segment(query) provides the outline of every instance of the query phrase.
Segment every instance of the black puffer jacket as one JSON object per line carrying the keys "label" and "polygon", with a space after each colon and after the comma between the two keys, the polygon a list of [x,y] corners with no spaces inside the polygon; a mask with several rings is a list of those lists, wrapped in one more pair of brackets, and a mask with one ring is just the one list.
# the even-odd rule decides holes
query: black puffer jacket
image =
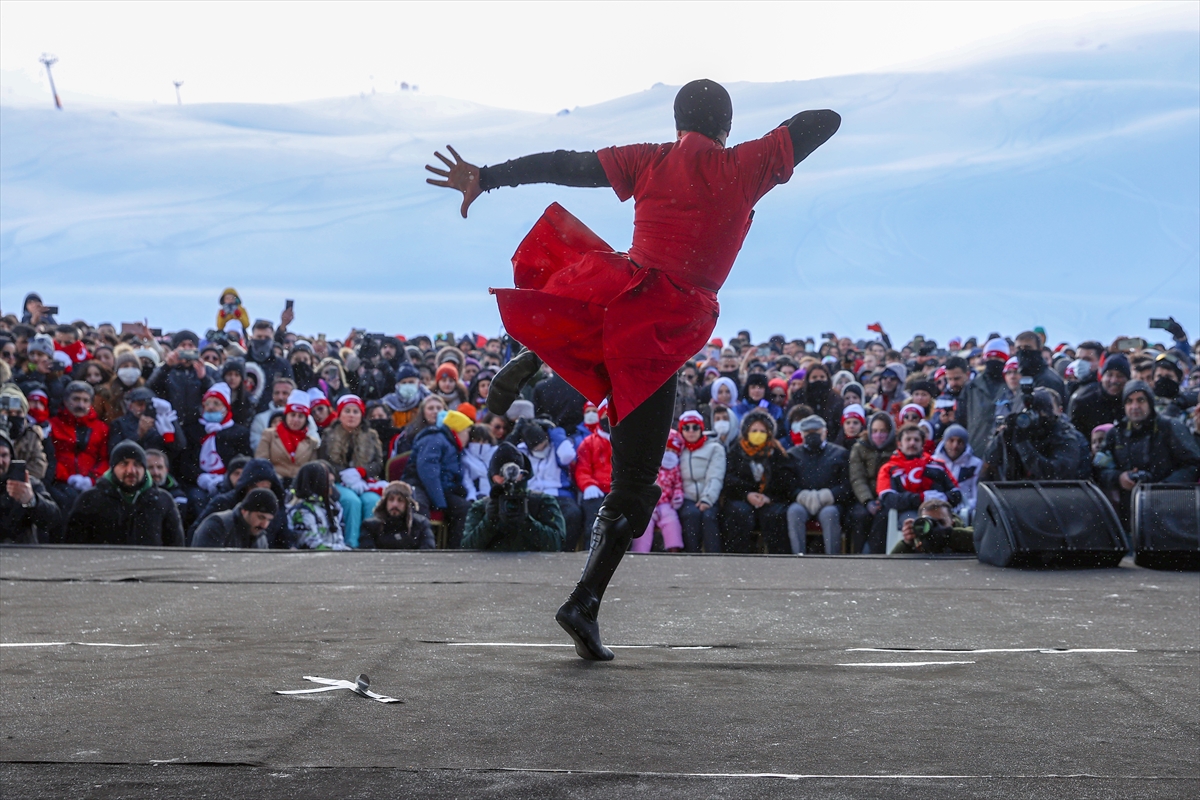
{"label": "black puffer jacket", "polygon": [[30,481],[35,497],[33,506],[25,509],[4,491],[0,491],[0,542],[23,544],[36,544],[41,539],[48,540],[48,533],[57,528],[61,521],[61,512],[41,481],[31,476]]}
{"label": "black puffer jacket", "polygon": [[1070,421],[1079,432],[1090,440],[1091,431],[1099,424],[1121,423],[1125,419],[1124,407],[1121,396],[1108,394],[1100,383],[1095,382],[1082,387],[1072,396],[1068,409],[1068,417]]}
{"label": "black puffer jacket", "polygon": [[[1091,452],[1089,442],[1068,422],[1060,417],[1056,419],[1052,431],[1042,440],[1014,438],[1008,442],[1004,433],[999,432],[994,435],[984,460],[993,475],[1000,475],[999,480],[1088,480],[1091,476]],[[1007,463],[1007,473],[1003,472]]]}
{"label": "black puffer jacket", "polygon": [[832,492],[835,504],[842,505],[853,499],[849,476],[849,454],[846,449],[835,444],[826,442],[822,448],[815,452],[803,445],[792,447],[786,453],[792,459],[796,476],[796,491],[827,489]]}
{"label": "black puffer jacket", "polygon": [[99,479],[94,487],[80,495],[67,520],[66,538],[69,543],[80,544],[156,546],[184,546],[184,533],[174,498],[168,493],[155,487],[148,473],[135,493],[127,494],[118,489],[111,470]]}
{"label": "black puffer jacket", "polygon": [[210,372],[203,378],[198,378],[192,366],[182,364],[172,367],[164,364],[155,369],[146,385],[156,394],[170,403],[178,416],[178,422],[185,430],[198,423],[204,393],[215,384]]}
{"label": "black puffer jacket", "polygon": [[[792,461],[774,438],[775,427],[774,421],[768,413],[758,408],[749,412],[742,420],[739,439],[732,442],[728,448],[723,496],[728,500],[745,501],[747,495],[753,492],[762,492],[773,502],[790,503],[796,494],[796,478]],[[746,453],[741,444],[753,422],[762,422],[767,428],[769,439],[763,450],[753,458]],[[761,478],[756,478],[754,464],[762,467]]]}
{"label": "black puffer jacket", "polygon": [[370,541],[377,549],[432,549],[436,546],[434,536],[428,519],[422,515],[413,513],[410,525],[405,517],[390,517],[385,520],[377,516],[372,516],[362,522],[359,548],[366,546],[366,537],[370,537]]}
{"label": "black puffer jacket", "polygon": [[286,515],[282,511],[286,502],[281,482],[270,461],[263,459],[250,459],[246,463],[236,486],[231,490],[213,496],[197,517],[188,538],[190,542],[205,519],[212,514],[233,509],[260,481],[269,481],[271,490],[275,494],[281,511],[275,515],[267,529],[266,534],[272,548],[283,549],[294,548],[293,538],[286,524]]}
{"label": "black puffer jacket", "polygon": [[1139,425],[1128,421],[1108,431],[1103,451],[1111,459],[1111,463],[1098,471],[1098,481],[1103,488],[1110,491],[1120,491],[1119,478],[1122,473],[1132,470],[1142,470],[1151,474],[1148,483],[1196,483],[1200,468],[1200,448],[1195,437],[1190,434],[1180,421],[1153,416]]}

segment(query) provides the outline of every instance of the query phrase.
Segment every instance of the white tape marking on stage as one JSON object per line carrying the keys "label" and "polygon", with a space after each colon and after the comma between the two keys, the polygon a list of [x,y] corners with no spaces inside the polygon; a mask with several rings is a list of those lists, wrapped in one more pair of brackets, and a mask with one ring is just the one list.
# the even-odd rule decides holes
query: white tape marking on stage
{"label": "white tape marking on stage", "polygon": [[923,666],[946,665],[955,665],[974,664],[974,661],[920,661],[918,662],[885,662],[863,663],[842,663],[836,664],[836,666],[851,667],[908,667]]}
{"label": "white tape marking on stage", "polygon": [[154,646],[151,644],[129,644],[86,642],[76,642],[40,642],[18,643],[0,643],[0,647],[27,647],[31,648],[38,647],[81,646],[92,647],[134,648]]}
{"label": "white tape marking on stage", "polygon": [[[444,642],[449,646],[478,647],[517,647],[540,648],[568,648],[575,646],[569,643],[524,643],[502,642]],[[661,649],[684,650],[704,650],[713,649],[713,646],[683,646],[661,645],[607,645],[611,649]]]}
{"label": "white tape marking on stage", "polygon": [[846,652],[875,652],[929,654],[977,654],[1010,653],[1067,654],[1072,653],[1137,653],[1135,649],[1099,648],[992,648],[970,649],[926,649],[861,647],[859,648],[848,648]]}

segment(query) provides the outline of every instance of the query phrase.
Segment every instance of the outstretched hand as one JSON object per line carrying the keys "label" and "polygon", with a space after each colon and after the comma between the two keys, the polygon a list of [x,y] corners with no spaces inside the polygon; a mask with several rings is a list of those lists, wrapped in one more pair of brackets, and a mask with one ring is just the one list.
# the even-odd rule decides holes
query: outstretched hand
{"label": "outstretched hand", "polygon": [[454,159],[453,163],[439,152],[435,152],[435,156],[447,167],[449,171],[427,164],[426,169],[436,175],[442,176],[444,180],[427,178],[427,184],[459,190],[464,194],[460,212],[463,218],[467,218],[469,206],[483,193],[480,184],[480,169],[476,166],[464,161],[452,146],[446,145]]}

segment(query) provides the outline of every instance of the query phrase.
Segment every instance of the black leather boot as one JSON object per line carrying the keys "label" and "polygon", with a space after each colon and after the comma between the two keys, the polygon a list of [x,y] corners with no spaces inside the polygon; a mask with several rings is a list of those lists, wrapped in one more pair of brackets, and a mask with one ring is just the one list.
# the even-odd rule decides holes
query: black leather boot
{"label": "black leather boot", "polygon": [[[661,494],[661,489],[655,485],[633,493],[613,489],[599,511],[592,532],[592,546],[579,583],[568,599],[557,612],[556,621],[573,638],[577,655],[587,660],[610,661],[615,656],[601,641],[597,617],[604,591],[628,548],[636,530],[639,536],[648,524],[655,505]],[[640,527],[634,527],[640,519]]]}
{"label": "black leather boot", "polygon": [[489,389],[486,408],[494,414],[504,416],[514,401],[518,399],[520,391],[543,365],[541,359],[530,350],[524,348],[500,369],[493,379]]}

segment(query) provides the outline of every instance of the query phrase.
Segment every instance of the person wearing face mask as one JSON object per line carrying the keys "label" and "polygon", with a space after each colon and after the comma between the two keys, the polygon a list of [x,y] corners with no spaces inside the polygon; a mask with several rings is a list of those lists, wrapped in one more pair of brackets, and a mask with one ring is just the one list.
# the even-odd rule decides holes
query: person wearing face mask
{"label": "person wearing face mask", "polygon": [[316,371],[317,375],[317,387],[331,403],[336,403],[343,395],[353,392],[347,385],[346,375],[341,361],[332,357],[326,357],[320,361]]}
{"label": "person wearing face mask", "polygon": [[795,495],[795,475],[792,463],[774,436],[774,420],[765,410],[753,409],[742,419],[739,439],[729,447],[723,493],[722,516],[723,552],[744,553],[753,552],[754,542],[752,534],[756,530],[761,531],[769,553],[786,554],[791,552],[787,529],[787,505]]}
{"label": "person wearing face mask", "polygon": [[718,506],[725,478],[727,462],[726,449],[720,442],[705,435],[703,418],[697,411],[689,411],[681,415],[678,429],[682,439],[680,454],[680,469],[684,499],[678,510],[685,550],[689,552],[721,553]]}
{"label": "person wearing face mask", "polygon": [[843,551],[841,523],[842,507],[853,498],[849,476],[849,454],[846,449],[827,441],[827,428],[821,416],[814,414],[802,419],[803,445],[791,447],[787,452],[792,461],[796,478],[794,500],[787,508],[787,527],[793,554],[803,555],[806,550],[806,525],[811,518],[819,521],[827,555],[839,555]]}
{"label": "person wearing face mask", "polygon": [[1152,387],[1155,394],[1155,409],[1158,416],[1170,419],[1186,419],[1190,409],[1197,404],[1197,393],[1181,391],[1180,386],[1184,377],[1184,371],[1180,363],[1180,357],[1174,352],[1165,352],[1156,357],[1153,372],[1154,381]]}
{"label": "person wearing face mask", "polygon": [[[246,361],[256,363],[262,370],[264,377],[264,386],[271,386],[277,376],[293,378],[293,372],[290,363],[275,355],[275,336],[273,323],[264,319],[259,319],[254,322],[250,337],[247,342],[248,350]],[[259,401],[259,412],[264,411],[271,398],[265,394]]]}
{"label": "person wearing face mask", "polygon": [[127,392],[145,385],[138,357],[130,350],[117,355],[115,361],[115,374],[108,382],[96,388],[96,395],[94,403],[98,416],[106,422],[111,424],[125,414],[124,396]]}
{"label": "person wearing face mask", "polygon": [[382,398],[383,405],[390,411],[393,425],[398,428],[403,428],[410,424],[417,413],[418,408],[425,398],[430,396],[430,390],[421,383],[417,370],[410,363],[403,363],[396,374],[397,379],[393,391]]}
{"label": "person wearing face mask", "polygon": [[726,450],[739,438],[740,421],[730,408],[719,404],[715,404],[710,407],[710,413],[712,420],[712,428],[715,440]]}
{"label": "person wearing face mask", "polygon": [[785,448],[802,445],[804,439],[802,421],[813,414],[812,408],[800,402],[790,408],[787,415],[787,425],[786,436],[782,437],[781,442]]}
{"label": "person wearing face mask", "polygon": [[[591,530],[604,499],[611,490],[612,480],[612,448],[607,415],[607,402],[602,402],[598,408],[589,402],[585,407],[583,425],[588,434],[578,443],[574,472],[575,482],[581,493],[581,506],[583,518],[582,531]],[[581,537],[565,540],[563,550],[575,551],[580,543]]]}
{"label": "person wearing face mask", "polygon": [[567,541],[574,543],[583,535],[583,513],[572,492],[571,469],[577,456],[574,444],[562,428],[547,421],[532,420],[524,422],[521,427],[518,448],[530,458],[532,468],[529,478],[529,487],[531,491],[541,492],[556,498],[566,524]]}
{"label": "person wearing face mask", "polygon": [[320,444],[318,439],[309,433],[308,422],[310,414],[309,397],[307,392],[297,389],[292,391],[288,399],[283,420],[265,431],[255,451],[255,458],[269,460],[278,475],[287,486],[304,465],[316,459]]}
{"label": "person wearing face mask", "polygon": [[1058,393],[1044,387],[1038,387],[1033,392],[1022,411],[1009,414],[998,428],[985,455],[985,480],[1088,480],[1091,476],[1092,455],[1089,441],[1066,420],[1061,417]]}
{"label": "person wearing face mask", "polygon": [[1060,398],[1060,405],[1065,404],[1067,400],[1065,380],[1054,370],[1049,368],[1042,354],[1042,341],[1036,332],[1026,330],[1015,337],[1016,355],[1021,375],[1033,378],[1035,387],[1045,387],[1057,392]]}
{"label": "person wearing face mask", "polygon": [[825,420],[827,430],[836,428],[840,425],[843,401],[839,393],[833,389],[827,368],[820,364],[814,364],[806,373],[803,390],[803,403],[813,409],[813,413]]}
{"label": "person wearing face mask", "polygon": [[496,442],[487,425],[473,424],[469,430],[467,443],[462,453],[464,484],[467,490],[467,500],[473,502],[490,491],[491,484],[487,468],[496,447]]}
{"label": "person wearing face mask", "polygon": [[351,547],[357,547],[362,520],[369,517],[381,497],[379,492],[383,487],[379,485],[383,467],[383,445],[375,431],[365,421],[366,406],[357,395],[345,395],[339,401],[337,409],[337,421],[323,432],[319,453],[319,457],[331,464],[340,478],[337,491],[345,522],[345,543]]}
{"label": "person wearing face mask", "polygon": [[460,548],[468,510],[467,491],[463,483],[462,452],[468,442],[471,420],[459,411],[439,411],[436,424],[425,427],[415,438],[403,478],[413,488],[414,496],[420,507],[443,514],[447,529],[447,549]]}
{"label": "person wearing face mask", "polygon": [[10,439],[12,459],[25,461],[27,473],[41,482],[47,474],[54,475],[46,449],[50,444],[44,440],[44,432],[29,415],[29,402],[17,386],[9,383],[0,387],[0,429],[6,432]]}
{"label": "person wearing face mask", "polygon": [[1124,386],[1131,379],[1132,373],[1127,357],[1119,353],[1108,356],[1101,365],[1099,380],[1082,387],[1072,396],[1068,409],[1068,419],[1085,436],[1090,437],[1091,431],[1100,424],[1121,423],[1124,419],[1124,407],[1121,399]]}
{"label": "person wearing face mask", "polygon": [[227,465],[235,456],[249,456],[252,452],[249,440],[249,430],[233,421],[229,387],[222,382],[213,385],[202,398],[200,418],[193,426],[184,426],[189,442],[196,442],[188,451],[189,469],[184,470],[195,475],[194,480],[201,493],[194,498],[194,504],[200,506],[219,490],[225,475]]}
{"label": "person wearing face mask", "polygon": [[684,548],[684,544],[678,510],[682,505],[684,498],[679,463],[679,453],[683,445],[682,437],[675,430],[669,435],[656,482],[662,493],[658,504],[644,533],[632,541],[630,548],[631,552],[646,553],[651,551],[656,527],[661,531],[663,550],[667,552],[681,552]]}
{"label": "person wearing face mask", "polygon": [[849,530],[852,552],[860,554],[869,537],[876,517],[881,509],[877,491],[877,477],[881,467],[894,455],[896,444],[894,418],[888,412],[878,411],[871,415],[867,427],[850,449],[849,462],[849,476],[855,502],[849,509]]}
{"label": "person wearing face mask", "polygon": [[957,422],[967,428],[970,435],[969,443],[975,453],[985,452],[996,426],[996,403],[1005,389],[1004,366],[1009,357],[1009,349],[1006,340],[997,337],[987,341],[983,349],[984,367],[964,387],[959,398],[956,414]]}
{"label": "person wearing face mask", "polygon": [[292,349],[288,359],[292,369],[292,376],[300,390],[307,392],[311,388],[317,387],[318,376],[314,368],[315,358],[311,344],[306,341],[297,341]]}

